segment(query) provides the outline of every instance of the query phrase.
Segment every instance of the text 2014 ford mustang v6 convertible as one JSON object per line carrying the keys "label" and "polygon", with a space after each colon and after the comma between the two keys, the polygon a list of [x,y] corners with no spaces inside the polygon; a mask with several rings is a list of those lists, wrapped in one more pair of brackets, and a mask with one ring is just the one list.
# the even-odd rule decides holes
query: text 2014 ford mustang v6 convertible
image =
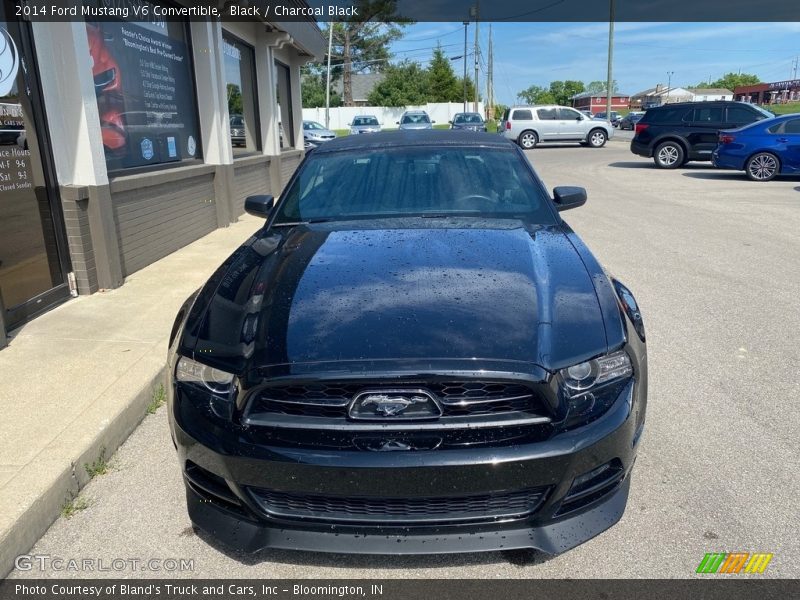
{"label": "text 2014 ford mustang v6 convertible", "polygon": [[645,336],[640,310],[630,291],[607,273],[558,213],[586,202],[584,189],[559,186],[551,199],[519,147],[498,136],[472,132],[418,131],[351,136],[326,143],[306,158],[275,205],[268,195],[247,198],[246,211],[266,217],[266,225],[246,241],[180,309],[171,336],[169,355],[169,411],[171,430],[185,479],[188,508],[193,523],[224,544],[250,552],[264,547],[363,553],[426,553],[528,548],[559,554],[593,537],[620,520],[626,504],[634,461],[645,418],[647,383]]}

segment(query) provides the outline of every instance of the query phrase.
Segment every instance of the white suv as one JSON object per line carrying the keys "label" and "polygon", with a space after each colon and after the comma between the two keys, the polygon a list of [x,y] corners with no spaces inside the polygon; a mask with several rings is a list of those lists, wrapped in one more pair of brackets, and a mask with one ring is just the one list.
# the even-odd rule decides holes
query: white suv
{"label": "white suv", "polygon": [[517,106],[506,109],[501,125],[501,134],[518,143],[523,149],[532,149],[540,142],[576,142],[595,148],[603,147],[607,140],[614,136],[614,128],[606,122],[593,120],[573,108],[553,105],[537,105],[535,106]]}

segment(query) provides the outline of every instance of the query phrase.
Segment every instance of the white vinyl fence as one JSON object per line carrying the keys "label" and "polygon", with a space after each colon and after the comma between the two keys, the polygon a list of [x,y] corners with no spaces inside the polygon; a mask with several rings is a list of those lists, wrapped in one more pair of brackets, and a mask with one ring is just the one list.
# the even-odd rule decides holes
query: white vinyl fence
{"label": "white vinyl fence", "polygon": [[[436,124],[446,124],[457,112],[463,112],[463,103],[429,103],[424,105],[403,107],[376,107],[372,106],[340,107],[330,109],[330,129],[348,129],[354,117],[362,115],[371,115],[377,117],[378,121],[386,128],[397,128],[397,123],[404,112],[410,110],[424,110]],[[321,108],[303,108],[303,119],[318,122],[325,126],[325,107]],[[484,103],[478,102],[478,112],[484,116]],[[467,112],[473,111],[473,103],[469,102]]]}

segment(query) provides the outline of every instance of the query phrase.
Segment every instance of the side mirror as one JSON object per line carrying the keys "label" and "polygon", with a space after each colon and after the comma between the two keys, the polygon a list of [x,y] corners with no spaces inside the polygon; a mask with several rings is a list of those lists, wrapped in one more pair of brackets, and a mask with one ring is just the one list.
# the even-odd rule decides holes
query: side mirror
{"label": "side mirror", "polygon": [[452,125],[454,123],[452,122],[454,121],[450,120],[447,122]]}
{"label": "side mirror", "polygon": [[247,213],[257,217],[268,218],[274,205],[274,197],[271,195],[254,195],[246,197],[244,208]]}
{"label": "side mirror", "polygon": [[433,120],[432,119],[431,124],[435,124],[436,122],[437,121]]}
{"label": "side mirror", "polygon": [[580,115],[579,114],[576,118],[576,121],[580,121],[584,120],[584,116]]}
{"label": "side mirror", "polygon": [[401,123],[399,121],[395,121],[397,122],[395,123],[399,125]]}
{"label": "side mirror", "polygon": [[554,188],[553,192],[554,196],[554,202],[559,212],[579,207],[585,204],[587,200],[587,194],[585,188],[573,186],[560,186]]}

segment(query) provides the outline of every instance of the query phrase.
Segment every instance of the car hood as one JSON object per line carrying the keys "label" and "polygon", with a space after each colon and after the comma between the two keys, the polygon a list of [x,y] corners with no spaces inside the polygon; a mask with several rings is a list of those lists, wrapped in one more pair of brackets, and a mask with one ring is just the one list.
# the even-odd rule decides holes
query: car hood
{"label": "car hood", "polygon": [[219,285],[209,300],[197,332],[195,355],[237,373],[268,365],[346,361],[454,359],[464,360],[521,361],[549,369],[561,368],[607,351],[605,330],[597,295],[586,267],[567,236],[556,226],[527,226],[516,220],[457,220],[440,227],[429,226],[430,219],[416,219],[400,225],[382,226],[342,228],[342,223],[298,226],[262,232],[234,254],[218,277]]}
{"label": "car hood", "polygon": [[335,131],[327,130],[318,130],[305,130],[303,134],[307,137],[318,138],[323,138],[336,137]]}
{"label": "car hood", "polygon": [[361,133],[368,132],[377,132],[381,131],[381,127],[378,125],[371,125],[367,126],[352,126],[351,129],[357,131]]}
{"label": "car hood", "polygon": [[406,124],[402,124],[398,127],[401,129],[408,129],[412,130],[421,129],[432,129],[432,123],[408,123]]}

